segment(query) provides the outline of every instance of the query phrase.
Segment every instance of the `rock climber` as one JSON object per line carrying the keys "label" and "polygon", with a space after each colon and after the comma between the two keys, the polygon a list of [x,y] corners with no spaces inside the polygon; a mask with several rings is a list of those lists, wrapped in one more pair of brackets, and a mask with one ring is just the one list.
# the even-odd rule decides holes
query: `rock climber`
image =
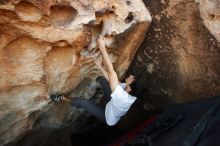
{"label": "rock climber", "polygon": [[[58,103],[62,100],[69,102],[72,106],[79,107],[86,109],[89,113],[111,126],[115,125],[120,119],[123,115],[124,116],[129,109],[132,104],[134,103],[137,98],[137,93],[136,95],[138,88],[136,82],[136,77],[132,75],[130,75],[125,79],[125,83],[121,83],[119,80],[115,70],[108,54],[105,47],[105,42],[104,38],[101,34],[97,40],[97,43],[101,53],[101,56],[96,59],[95,63],[97,66],[102,72],[104,76],[105,77],[101,76],[96,79],[97,82],[99,82],[104,94],[108,101],[105,107],[106,108],[102,108],[96,104],[92,100],[86,99],[74,98],[70,100],[70,99],[61,95],[51,95],[50,97],[52,101]],[[102,67],[102,60],[103,60],[106,70]]]}

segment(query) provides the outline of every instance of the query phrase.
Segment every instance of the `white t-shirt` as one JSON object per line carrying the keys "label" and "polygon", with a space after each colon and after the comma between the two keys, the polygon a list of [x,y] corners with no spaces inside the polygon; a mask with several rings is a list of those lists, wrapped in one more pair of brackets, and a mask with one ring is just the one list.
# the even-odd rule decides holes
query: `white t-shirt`
{"label": "white t-shirt", "polygon": [[123,83],[119,85],[118,84],[116,88],[113,93],[112,91],[111,97],[112,97],[110,101],[107,104],[105,108],[105,115],[106,121],[108,125],[115,125],[120,119],[129,109],[132,104],[133,104],[136,99],[136,97],[130,95],[124,90],[126,85],[127,84]]}
{"label": "white t-shirt", "polygon": [[120,85],[125,91],[126,85],[126,83],[121,83]]}

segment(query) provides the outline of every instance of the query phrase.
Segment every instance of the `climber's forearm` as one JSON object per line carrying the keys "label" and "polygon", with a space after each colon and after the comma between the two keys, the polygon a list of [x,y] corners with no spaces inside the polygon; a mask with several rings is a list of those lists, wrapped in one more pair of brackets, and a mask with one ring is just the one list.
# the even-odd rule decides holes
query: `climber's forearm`
{"label": "climber's forearm", "polygon": [[104,63],[107,68],[107,72],[110,73],[108,72],[113,72],[114,70],[112,63],[108,54],[106,50],[105,46],[100,46],[101,48],[100,49],[104,62]]}
{"label": "climber's forearm", "polygon": [[104,48],[100,48],[100,50],[102,54],[105,66],[106,66],[108,70],[107,69],[108,80],[110,84],[110,87],[112,91],[113,92],[116,88],[119,83],[117,75],[114,69],[111,61],[109,56],[108,55],[107,50],[106,52],[105,46]]}
{"label": "climber's forearm", "polygon": [[105,44],[103,36],[100,35],[98,40],[97,41],[98,44],[103,58],[105,66],[107,67],[107,72],[110,85],[112,92],[115,90],[119,83],[117,75],[113,67],[113,65],[111,61],[109,56],[105,47]]}

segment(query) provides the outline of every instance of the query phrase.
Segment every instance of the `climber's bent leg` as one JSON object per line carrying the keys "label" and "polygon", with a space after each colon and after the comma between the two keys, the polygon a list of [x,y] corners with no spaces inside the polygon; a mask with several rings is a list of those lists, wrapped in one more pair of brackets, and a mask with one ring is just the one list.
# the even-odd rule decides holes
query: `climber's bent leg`
{"label": "climber's bent leg", "polygon": [[106,122],[105,117],[105,111],[104,109],[100,107],[91,100],[86,99],[82,99],[74,98],[76,99],[72,99],[72,101],[70,103],[72,106],[85,108],[89,113],[98,118],[104,122]]}
{"label": "climber's bent leg", "polygon": [[111,92],[112,94],[109,82],[104,78],[106,77],[100,76],[98,77],[97,77],[96,81],[98,81],[99,82],[105,97],[109,100],[111,99]]}

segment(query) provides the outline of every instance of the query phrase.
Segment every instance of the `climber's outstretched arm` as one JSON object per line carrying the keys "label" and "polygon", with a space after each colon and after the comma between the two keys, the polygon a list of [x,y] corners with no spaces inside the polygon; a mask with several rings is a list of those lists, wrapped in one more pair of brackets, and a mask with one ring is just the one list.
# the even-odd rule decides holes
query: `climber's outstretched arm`
{"label": "climber's outstretched arm", "polygon": [[109,81],[108,74],[106,70],[102,67],[102,56],[99,56],[95,61],[96,66],[101,70],[106,80]]}
{"label": "climber's outstretched arm", "polygon": [[104,62],[104,63],[107,68],[107,72],[110,85],[112,92],[116,89],[117,85],[119,84],[118,77],[113,67],[113,65],[110,59],[106,50],[105,45],[104,37],[101,35],[100,35],[97,41],[97,43],[100,49]]}

